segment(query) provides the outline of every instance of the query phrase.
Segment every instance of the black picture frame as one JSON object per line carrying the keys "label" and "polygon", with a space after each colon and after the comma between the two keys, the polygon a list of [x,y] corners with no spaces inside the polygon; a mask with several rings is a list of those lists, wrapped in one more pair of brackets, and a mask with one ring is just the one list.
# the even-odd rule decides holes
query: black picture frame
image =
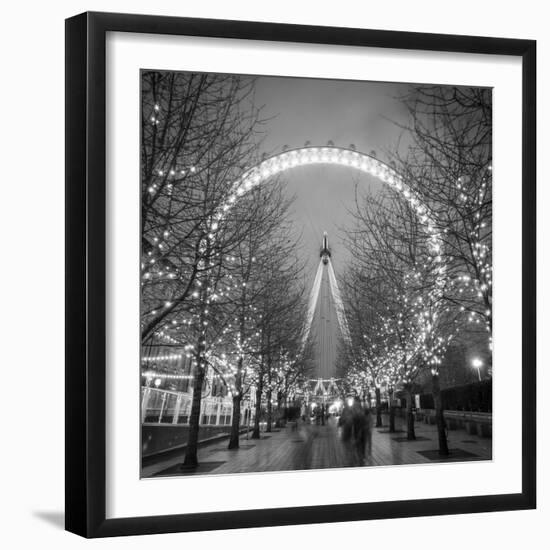
{"label": "black picture frame", "polygon": [[[249,22],[89,12],[66,19],[66,530],[87,537],[98,537],[331,522],[527,509],[536,507],[536,246],[536,41],[525,40]],[[106,34],[110,31],[274,41],[516,56],[522,59],[523,118],[522,123],[522,365],[522,489],[520,493],[438,499],[330,505],[111,519],[106,519],[106,465],[106,359],[106,154],[105,149],[106,127]]]}

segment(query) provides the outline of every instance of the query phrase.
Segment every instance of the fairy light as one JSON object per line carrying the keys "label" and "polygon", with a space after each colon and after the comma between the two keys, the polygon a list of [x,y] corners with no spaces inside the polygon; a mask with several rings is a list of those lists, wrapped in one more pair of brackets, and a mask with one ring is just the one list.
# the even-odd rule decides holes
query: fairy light
{"label": "fairy light", "polygon": [[155,378],[163,380],[165,379],[172,380],[190,380],[194,379],[194,376],[190,374],[185,375],[183,374],[176,374],[160,372],[156,371],[149,370],[142,373],[142,376],[150,379]]}
{"label": "fairy light", "polygon": [[149,363],[161,361],[173,361],[178,360],[182,358],[182,353],[177,353],[175,354],[163,354],[155,356],[148,356],[142,357],[142,363]]}
{"label": "fairy light", "polygon": [[[319,147],[308,146],[298,149],[289,150],[266,159],[243,174],[241,178],[231,186],[233,190],[221,208],[215,219],[222,219],[229,211],[236,201],[236,197],[253,188],[272,176],[276,175],[292,167],[316,164],[332,164],[348,166],[381,179],[391,187],[404,195],[413,209],[417,214],[421,214],[420,220],[429,236],[432,246],[432,252],[440,266],[437,275],[438,280],[436,284],[441,291],[444,285],[446,267],[440,255],[442,246],[441,235],[435,230],[435,223],[426,207],[418,196],[406,185],[401,177],[394,169],[370,155],[358,152],[352,149],[331,146]],[[211,223],[210,229],[214,230]]]}
{"label": "fairy light", "polygon": [[[377,177],[404,196],[413,210],[417,213],[420,222],[429,236],[430,251],[433,255],[433,260],[438,266],[435,271],[437,282],[438,292],[442,292],[441,288],[445,285],[445,266],[441,255],[442,245],[441,236],[437,229],[429,210],[415,193],[406,185],[401,177],[394,169],[371,156],[348,149],[333,147],[304,147],[279,154],[265,160],[245,173],[233,186],[226,200],[214,214],[209,225],[208,239],[213,242],[220,223],[237,201],[237,198],[261,183],[266,179],[292,167],[316,164],[333,164],[349,166],[360,171]],[[238,355],[242,356],[245,347],[251,343],[251,339],[239,334],[235,347]],[[415,344],[418,348],[432,330],[432,325],[427,323],[423,330],[419,331],[418,340]],[[165,272],[149,270],[143,274],[143,278],[149,280]],[[194,174],[198,171],[196,166],[190,166],[186,169],[179,169],[179,174],[184,177],[187,172]],[[213,300],[224,295],[222,290],[215,293],[208,293]],[[236,367],[225,359],[225,367],[234,373]],[[395,350],[390,355],[394,360],[389,362],[395,363],[399,358]],[[167,273],[166,278],[171,279],[178,278],[175,273]],[[196,289],[191,295],[195,299],[199,298],[200,294]],[[157,248],[161,250],[166,246],[159,240]],[[436,362],[440,358],[431,353],[431,358]],[[171,169],[169,174],[174,177],[177,169]],[[166,300],[164,307],[171,307],[172,303]],[[164,176],[164,170],[158,170],[158,176]],[[170,235],[166,230],[162,236],[166,238]],[[256,331],[252,335],[257,338],[261,334]],[[149,264],[154,264],[156,260],[153,256]],[[408,298],[404,295],[403,302],[407,303]],[[231,291],[233,287],[227,286],[227,292]],[[164,338],[172,338],[164,332]],[[208,326],[208,321],[203,321],[204,326]],[[246,280],[241,287],[246,288]],[[388,326],[388,334],[393,333]],[[150,361],[159,360],[157,356]],[[189,350],[185,350],[188,358]],[[227,260],[233,262],[233,258]]]}

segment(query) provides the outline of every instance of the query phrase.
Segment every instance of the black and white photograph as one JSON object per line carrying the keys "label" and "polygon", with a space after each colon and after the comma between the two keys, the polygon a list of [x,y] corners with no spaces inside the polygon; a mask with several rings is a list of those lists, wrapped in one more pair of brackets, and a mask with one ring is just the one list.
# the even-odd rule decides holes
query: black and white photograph
{"label": "black and white photograph", "polygon": [[141,70],[141,266],[141,362],[140,368],[141,478],[150,478],[338,468],[354,468],[492,460],[492,89],[481,87],[166,71]]}
{"label": "black and white photograph", "polygon": [[126,0],[38,2],[8,3],[3,31],[3,225],[4,413],[1,547],[83,550],[99,538],[103,549],[167,547],[218,550],[423,546],[441,546],[446,550],[518,548],[548,538],[550,485],[543,472],[549,449],[550,406],[544,392],[550,383],[548,332],[550,249],[550,168],[542,153],[549,150],[550,37],[542,3],[528,0],[517,6],[468,0],[446,10],[438,0],[382,3],[247,0],[195,2]]}

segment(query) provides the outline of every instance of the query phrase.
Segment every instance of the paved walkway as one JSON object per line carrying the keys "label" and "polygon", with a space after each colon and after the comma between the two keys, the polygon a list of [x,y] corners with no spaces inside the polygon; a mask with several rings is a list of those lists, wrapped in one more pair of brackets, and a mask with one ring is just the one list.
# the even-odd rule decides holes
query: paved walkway
{"label": "paved walkway", "polygon": [[343,443],[335,419],[331,418],[326,426],[302,425],[296,429],[289,427],[263,434],[260,440],[246,439],[246,435],[242,435],[239,450],[227,450],[227,439],[199,448],[199,465],[198,469],[182,471],[180,467],[184,453],[160,460],[143,468],[141,477],[186,475],[223,474],[249,472],[294,470],[427,463],[438,461],[490,460],[492,455],[492,440],[469,434],[464,430],[448,431],[448,444],[451,454],[448,458],[441,458],[438,454],[437,434],[435,426],[416,422],[415,428],[417,440],[407,442],[403,422],[396,418],[397,433],[388,433],[387,417],[384,418],[385,427],[373,428],[372,451],[363,459],[354,449],[352,445]]}

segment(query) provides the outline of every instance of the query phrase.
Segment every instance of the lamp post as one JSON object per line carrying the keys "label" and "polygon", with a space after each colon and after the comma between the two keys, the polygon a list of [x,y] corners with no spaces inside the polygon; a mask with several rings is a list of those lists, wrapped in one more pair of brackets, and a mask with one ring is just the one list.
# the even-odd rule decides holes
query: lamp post
{"label": "lamp post", "polygon": [[481,381],[481,377],[480,370],[483,365],[483,361],[479,358],[477,357],[472,359],[472,367],[476,369],[478,374],[479,381]]}

